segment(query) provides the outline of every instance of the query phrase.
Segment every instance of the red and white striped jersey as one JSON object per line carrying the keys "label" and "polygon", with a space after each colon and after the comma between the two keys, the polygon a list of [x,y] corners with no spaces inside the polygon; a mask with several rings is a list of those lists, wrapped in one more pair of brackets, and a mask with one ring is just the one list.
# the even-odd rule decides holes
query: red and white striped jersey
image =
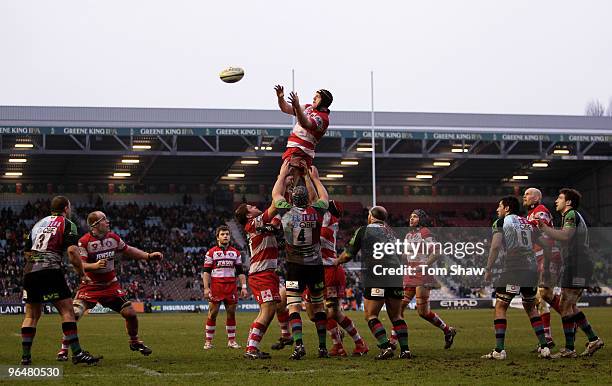
{"label": "red and white striped jersey", "polygon": [[111,282],[116,279],[115,267],[115,258],[127,249],[128,245],[118,235],[113,232],[109,232],[101,238],[98,238],[91,233],[87,233],[79,239],[78,245],[81,258],[84,262],[91,263],[95,263],[101,259],[106,259],[107,263],[105,268],[95,270],[85,273],[95,284],[102,284]]}
{"label": "red and white striped jersey", "polygon": [[429,229],[425,227],[421,227],[411,231],[405,235],[405,239],[408,243],[408,253],[407,257],[408,263],[426,263],[433,246],[427,244],[433,242],[433,238]]}
{"label": "red and white striped jersey", "polygon": [[262,214],[250,220],[245,226],[250,252],[250,259],[249,274],[270,270],[276,270],[277,266],[277,260],[279,255],[278,246],[274,233],[268,232],[259,228],[263,227],[266,224],[280,224],[280,216],[270,217],[266,209]]}
{"label": "red and white striped jersey", "polygon": [[[547,226],[553,227],[552,216],[546,206],[539,204],[528,212],[527,220],[535,228],[538,226],[538,219],[541,219]],[[560,260],[560,249],[556,246],[554,241],[544,234],[542,234],[544,238],[548,240],[552,250],[552,260]],[[534,243],[534,250],[537,257],[543,256],[543,248],[538,244]]]}
{"label": "red and white striped jersey", "polygon": [[204,268],[208,268],[211,269],[211,282],[219,282],[223,283],[227,282],[231,283],[236,281],[236,266],[242,266],[241,254],[237,249],[231,246],[224,248],[217,245],[208,250],[205,257]]}
{"label": "red and white striped jersey", "polygon": [[311,104],[305,105],[304,113],[315,126],[313,130],[304,129],[297,121],[287,141],[287,148],[295,147],[299,148],[312,158],[315,158],[315,150],[316,146],[324,134],[325,134],[329,124],[329,115],[327,112],[323,112],[313,109]]}
{"label": "red and white striped jersey", "polygon": [[336,249],[337,235],[339,228],[339,224],[338,219],[329,212],[326,212],[323,218],[323,220],[320,237],[321,245],[321,253],[323,260],[323,266],[330,266],[334,264],[334,261],[337,257]]}

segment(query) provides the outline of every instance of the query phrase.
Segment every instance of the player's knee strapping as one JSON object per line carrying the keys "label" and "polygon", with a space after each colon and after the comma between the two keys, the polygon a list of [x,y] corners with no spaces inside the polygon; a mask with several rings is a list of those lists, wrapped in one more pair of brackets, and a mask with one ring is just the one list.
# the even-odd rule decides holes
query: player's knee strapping
{"label": "player's knee strapping", "polygon": [[509,304],[515,296],[503,293],[496,292],[496,299],[498,300]]}
{"label": "player's knee strapping", "polygon": [[339,303],[338,298],[330,298],[325,300],[325,307],[334,311],[338,311],[339,309]]}
{"label": "player's knee strapping", "polygon": [[531,306],[535,305],[537,301],[535,293],[534,295],[523,295],[522,299],[522,303],[527,306]]}
{"label": "player's knee strapping", "polygon": [[84,313],[86,308],[84,304],[81,302],[74,302],[73,304],[73,308],[75,316],[75,320],[77,321],[82,317]]}
{"label": "player's knee strapping", "polygon": [[299,293],[287,291],[287,304],[288,306],[302,302],[302,298],[299,294]]}
{"label": "player's knee strapping", "polygon": [[323,293],[320,293],[316,294],[312,294],[311,297],[311,302],[313,305],[316,304],[322,304],[324,301],[324,297]]}

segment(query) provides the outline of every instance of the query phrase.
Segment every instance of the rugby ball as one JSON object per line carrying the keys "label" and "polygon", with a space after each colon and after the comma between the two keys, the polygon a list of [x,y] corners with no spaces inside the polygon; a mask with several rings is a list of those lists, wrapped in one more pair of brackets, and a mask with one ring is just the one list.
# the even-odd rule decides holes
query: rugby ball
{"label": "rugby ball", "polygon": [[222,81],[226,83],[234,83],[240,81],[244,76],[244,71],[242,68],[238,67],[229,67],[220,72],[219,76]]}

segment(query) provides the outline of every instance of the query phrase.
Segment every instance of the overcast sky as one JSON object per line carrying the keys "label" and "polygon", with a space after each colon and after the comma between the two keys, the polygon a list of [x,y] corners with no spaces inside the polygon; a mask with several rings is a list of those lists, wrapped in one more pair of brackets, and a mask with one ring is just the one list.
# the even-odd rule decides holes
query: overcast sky
{"label": "overcast sky", "polygon": [[[317,88],[327,88],[335,95],[332,110],[370,110],[370,70],[374,71],[375,109],[382,111],[405,111],[552,114],[583,114],[586,103],[595,97],[607,105],[612,93],[612,1],[509,0],[505,1],[383,1],[290,1],[264,0],[203,1],[140,1],[112,0],[88,1],[4,0],[0,2],[0,105],[48,105],[81,106],[232,108],[276,109],[273,87],[277,82],[291,88],[291,70],[295,68],[295,84],[302,101],[309,101]],[[231,65],[244,67],[247,76],[237,84],[223,84],[217,76],[221,69]]]}

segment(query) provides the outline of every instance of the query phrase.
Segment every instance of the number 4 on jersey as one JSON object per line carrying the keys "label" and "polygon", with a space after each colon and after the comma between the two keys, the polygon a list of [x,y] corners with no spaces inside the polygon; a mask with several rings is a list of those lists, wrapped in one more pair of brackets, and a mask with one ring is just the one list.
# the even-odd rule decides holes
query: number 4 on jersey
{"label": "number 4 on jersey", "polygon": [[299,243],[304,243],[306,241],[305,238],[305,229],[301,229],[301,230],[297,238],[297,241],[301,242]]}

